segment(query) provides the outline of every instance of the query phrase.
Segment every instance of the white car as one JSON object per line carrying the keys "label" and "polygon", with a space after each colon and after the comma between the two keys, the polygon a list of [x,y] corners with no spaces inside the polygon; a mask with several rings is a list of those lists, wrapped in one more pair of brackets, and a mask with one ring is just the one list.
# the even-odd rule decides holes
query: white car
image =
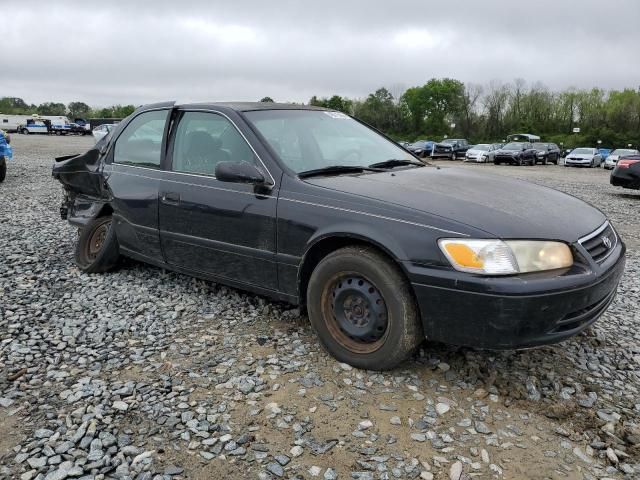
{"label": "white car", "polygon": [[478,144],[473,146],[466,152],[464,160],[466,162],[479,162],[477,163],[493,162],[495,154],[499,147],[495,144]]}
{"label": "white car", "polygon": [[103,124],[96,127],[92,130],[92,134],[97,144],[97,142],[98,142],[107,135],[109,134],[115,125],[116,124]]}
{"label": "white car", "polygon": [[617,162],[621,156],[636,155],[640,154],[640,151],[636,149],[616,149],[607,156],[603,165],[605,169],[612,169],[616,166]]}
{"label": "white car", "polygon": [[599,167],[602,162],[602,158],[597,148],[587,148],[581,147],[573,150],[565,157],[565,167],[574,166]]}

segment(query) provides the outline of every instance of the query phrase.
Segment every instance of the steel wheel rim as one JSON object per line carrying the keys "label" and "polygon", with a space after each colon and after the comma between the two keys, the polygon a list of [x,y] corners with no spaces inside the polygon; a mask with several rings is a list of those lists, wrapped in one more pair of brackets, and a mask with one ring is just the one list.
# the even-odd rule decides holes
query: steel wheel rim
{"label": "steel wheel rim", "polygon": [[95,260],[95,259],[102,249],[105,243],[106,237],[111,226],[111,222],[105,222],[99,226],[92,232],[88,242],[87,241],[86,253],[89,260],[91,261]]}
{"label": "steel wheel rim", "polygon": [[359,273],[353,272],[342,272],[335,275],[327,282],[322,294],[322,312],[325,323],[332,337],[344,348],[354,353],[363,354],[373,353],[383,346],[389,332],[388,310],[385,300],[375,284]]}

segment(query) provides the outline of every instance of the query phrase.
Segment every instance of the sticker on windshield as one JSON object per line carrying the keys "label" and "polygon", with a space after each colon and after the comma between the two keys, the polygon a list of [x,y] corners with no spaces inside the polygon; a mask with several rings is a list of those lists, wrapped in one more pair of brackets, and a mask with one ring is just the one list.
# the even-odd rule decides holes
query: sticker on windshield
{"label": "sticker on windshield", "polygon": [[347,119],[350,117],[345,114],[340,112],[329,111],[325,111],[324,113],[329,116],[333,118],[340,119]]}

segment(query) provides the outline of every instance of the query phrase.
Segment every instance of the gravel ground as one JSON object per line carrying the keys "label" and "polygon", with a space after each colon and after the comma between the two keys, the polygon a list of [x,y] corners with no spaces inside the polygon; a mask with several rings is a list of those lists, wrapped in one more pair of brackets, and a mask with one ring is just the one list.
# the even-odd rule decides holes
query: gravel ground
{"label": "gravel ground", "polygon": [[62,189],[49,175],[53,156],[84,151],[91,143],[90,138],[13,136],[15,156],[0,192],[0,477],[21,479],[110,478],[126,479],[307,478],[314,479],[477,478],[640,478],[640,252],[639,193],[615,189],[608,184],[608,171],[545,166],[529,167],[465,165],[548,185],[580,197],[606,211],[629,246],[627,269],[617,297],[605,315],[587,332],[559,345],[518,352],[486,352],[425,343],[414,359],[391,373],[361,371],[336,362],[320,349],[304,315],[284,304],[130,261],[113,274],[83,275],[73,264],[73,244],[77,233],[57,215]]}

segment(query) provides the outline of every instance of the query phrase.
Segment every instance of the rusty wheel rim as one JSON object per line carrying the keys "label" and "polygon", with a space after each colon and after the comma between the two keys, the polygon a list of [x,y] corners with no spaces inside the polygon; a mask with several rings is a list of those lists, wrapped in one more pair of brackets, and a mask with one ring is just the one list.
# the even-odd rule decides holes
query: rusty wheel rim
{"label": "rusty wheel rim", "polygon": [[342,347],[354,353],[365,354],[374,352],[382,346],[388,334],[388,311],[383,296],[375,285],[359,273],[351,272],[343,272],[333,276],[324,288],[322,296],[322,311],[324,320],[331,335]]}
{"label": "rusty wheel rim", "polygon": [[89,260],[91,261],[95,260],[95,259],[102,249],[105,243],[106,237],[112,222],[105,222],[96,228],[92,233],[87,244],[86,252]]}

